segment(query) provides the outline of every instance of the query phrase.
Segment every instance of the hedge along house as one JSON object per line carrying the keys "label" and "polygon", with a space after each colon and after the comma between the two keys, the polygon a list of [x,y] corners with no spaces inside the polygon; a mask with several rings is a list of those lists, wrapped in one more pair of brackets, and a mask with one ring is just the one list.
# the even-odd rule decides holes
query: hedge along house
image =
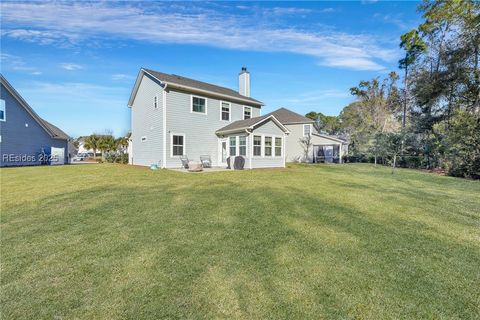
{"label": "hedge along house", "polygon": [[52,124],[41,118],[29,105],[4,77],[0,75],[1,86],[0,97],[0,166],[17,166],[51,164],[63,164],[68,162],[69,156],[68,142],[70,138],[67,134]]}

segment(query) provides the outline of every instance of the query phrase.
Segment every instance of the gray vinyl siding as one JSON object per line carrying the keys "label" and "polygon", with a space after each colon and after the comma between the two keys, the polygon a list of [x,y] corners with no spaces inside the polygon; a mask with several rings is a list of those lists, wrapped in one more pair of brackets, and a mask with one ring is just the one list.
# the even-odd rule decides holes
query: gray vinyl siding
{"label": "gray vinyl siding", "polygon": [[[283,155],[280,157],[271,156],[253,157],[253,135],[259,135],[272,136],[272,154],[274,155],[275,150],[273,146],[275,137],[280,137],[285,140],[284,132],[272,121],[270,120],[255,128],[250,136],[250,155],[252,156],[251,163],[252,168],[278,167],[284,167],[284,159]],[[263,153],[263,146],[264,146],[262,141],[262,155]],[[285,151],[283,146],[282,155]]]}
{"label": "gray vinyl siding", "polygon": [[[143,76],[131,108],[131,127],[132,133],[131,137],[132,143],[131,157],[133,165],[139,165],[148,166],[152,164],[162,165],[163,127],[162,121],[163,103],[163,88],[153,79],[148,76]],[[158,107],[154,109],[154,97],[157,96]],[[146,136],[146,141],[142,142],[141,138]]]}
{"label": "gray vinyl siding", "polygon": [[14,162],[4,161],[4,156],[12,154],[20,157],[24,155],[33,157],[37,160],[39,155],[43,147],[46,153],[50,153],[51,147],[64,148],[65,162],[68,162],[68,144],[67,140],[61,139],[53,139],[50,135],[25,109],[9,91],[1,84],[0,96],[5,102],[6,121],[0,121],[0,133],[1,137],[0,148],[0,166],[12,166],[35,165],[40,165],[41,161],[25,161]]}
{"label": "gray vinyl siding", "polygon": [[[220,112],[221,108],[221,101],[230,102],[231,106],[230,116],[230,122],[243,119],[243,106],[226,100],[221,100],[206,95],[192,95],[205,98],[207,107],[206,114],[191,112],[191,93],[176,91],[167,89],[167,157],[166,166],[170,168],[181,167],[181,162],[179,157],[171,157],[171,137],[173,133],[185,135],[185,146],[184,153],[191,161],[200,161],[200,156],[205,155],[209,155],[212,161],[213,166],[219,166],[219,141],[215,131],[227,125],[229,121],[222,121]],[[252,107],[252,116],[257,116],[260,112],[259,108]]]}
{"label": "gray vinyl siding", "polygon": [[[296,162],[301,161],[304,157],[304,153],[301,145],[299,141],[303,138],[303,124],[297,124],[293,125],[285,125],[290,132],[286,139],[286,162]],[[313,129],[313,124],[312,127]]]}
{"label": "gray vinyl siding", "polygon": [[[304,160],[304,151],[299,140],[303,138],[303,124],[294,124],[292,125],[285,125],[290,132],[286,139],[286,162],[296,162]],[[317,136],[312,135],[312,145],[326,145],[341,144],[332,140]],[[313,155],[313,147],[311,147],[309,153],[310,153],[308,161],[312,161]],[[312,134],[315,130],[312,124]]]}

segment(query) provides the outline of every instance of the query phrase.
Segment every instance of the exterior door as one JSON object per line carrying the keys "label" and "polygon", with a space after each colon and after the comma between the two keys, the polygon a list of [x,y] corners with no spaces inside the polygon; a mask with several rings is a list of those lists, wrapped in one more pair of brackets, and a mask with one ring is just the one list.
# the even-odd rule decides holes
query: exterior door
{"label": "exterior door", "polygon": [[227,165],[228,149],[228,143],[227,139],[219,139],[219,157],[218,161],[221,166],[225,165],[225,166]]}
{"label": "exterior door", "polygon": [[53,165],[65,164],[65,149],[63,148],[59,148],[51,147],[51,160],[50,164]]}

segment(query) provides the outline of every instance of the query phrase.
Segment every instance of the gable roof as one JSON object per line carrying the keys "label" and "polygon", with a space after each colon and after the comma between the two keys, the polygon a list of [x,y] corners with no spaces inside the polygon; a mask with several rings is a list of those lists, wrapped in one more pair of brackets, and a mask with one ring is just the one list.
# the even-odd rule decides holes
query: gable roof
{"label": "gable roof", "polygon": [[334,141],[339,142],[343,144],[346,144],[347,142],[346,140],[339,138],[338,137],[324,134],[318,133],[313,132],[312,135],[315,136],[321,137],[327,139]]}
{"label": "gable roof", "polygon": [[219,86],[196,80],[173,74],[168,74],[144,68],[141,68],[129,101],[129,106],[132,106],[135,95],[138,88],[141,77],[146,73],[170,87],[201,94],[208,94],[222,98],[228,98],[235,101],[258,107],[265,105],[260,101],[240,94],[236,91],[228,88]]}
{"label": "gable roof", "polygon": [[267,121],[272,120],[280,129],[286,133],[289,133],[288,129],[273,115],[268,114],[266,115],[252,118],[248,119],[235,121],[224,127],[216,131],[217,134],[222,134],[253,130],[255,126]]}
{"label": "gable roof", "polygon": [[30,106],[23,98],[13,87],[6,79],[1,73],[0,75],[0,81],[3,86],[8,90],[19,103],[45,131],[53,138],[58,139],[67,140],[71,138],[68,135],[56,126],[41,118]]}
{"label": "gable roof", "polygon": [[310,123],[314,123],[314,120],[311,119],[289,110],[285,108],[280,108],[266,115],[274,115],[281,123],[285,125],[288,124],[299,124]]}

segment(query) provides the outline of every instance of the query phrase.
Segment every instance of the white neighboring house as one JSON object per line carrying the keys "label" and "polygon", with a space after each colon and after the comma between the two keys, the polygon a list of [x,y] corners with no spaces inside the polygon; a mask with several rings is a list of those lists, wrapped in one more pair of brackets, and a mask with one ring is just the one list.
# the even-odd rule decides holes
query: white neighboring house
{"label": "white neighboring house", "polygon": [[[206,83],[176,75],[163,73],[142,68],[138,75],[128,103],[131,110],[131,134],[129,148],[129,164],[148,166],[155,164],[163,168],[177,168],[182,166],[181,157],[199,162],[201,156],[209,156],[213,166],[226,166],[227,158],[241,156],[245,161],[245,168],[284,167],[286,161],[296,161],[303,153],[298,151],[300,137],[296,132],[302,132],[304,123],[311,126],[311,134],[317,147],[316,153],[322,145],[335,146],[342,145],[342,141],[323,137],[313,131],[313,120],[307,118],[283,108],[262,116],[261,111],[263,103],[250,97],[250,74],[244,66],[239,75],[239,91]],[[312,146],[310,161],[315,160],[314,151]]]}
{"label": "white neighboring house", "polygon": [[85,137],[81,137],[77,139],[78,143],[78,153],[92,153],[93,155],[93,149],[89,149],[85,148]]}
{"label": "white neighboring house", "polygon": [[[289,130],[289,134],[286,140],[285,150],[286,162],[317,162],[342,163],[342,156],[347,154],[348,149],[348,145],[346,141],[342,139],[321,133],[317,130],[314,120],[301,115],[285,108],[281,108],[267,115],[273,115]],[[310,145],[308,149],[308,156],[306,156],[304,145],[300,141],[310,135]]]}

